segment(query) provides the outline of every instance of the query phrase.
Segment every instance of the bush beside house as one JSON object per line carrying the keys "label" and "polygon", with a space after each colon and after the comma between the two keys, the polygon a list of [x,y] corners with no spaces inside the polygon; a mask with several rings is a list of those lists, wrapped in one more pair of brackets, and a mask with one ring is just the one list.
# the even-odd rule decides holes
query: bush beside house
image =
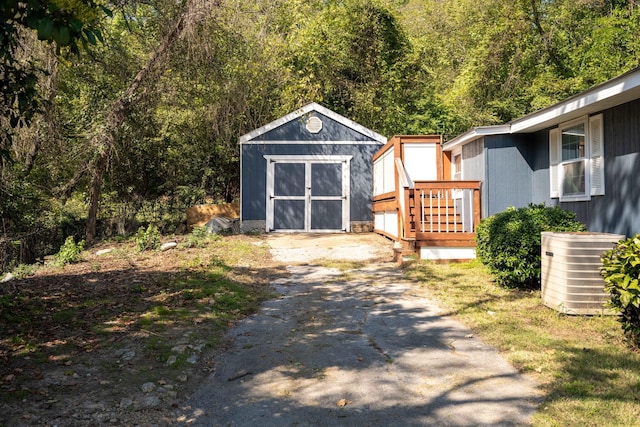
{"label": "bush beside house", "polygon": [[602,258],[603,266],[601,272],[605,282],[605,290],[611,294],[610,306],[620,312],[619,320],[626,336],[633,346],[640,347],[640,233],[631,238],[620,242],[612,249],[604,253]]}
{"label": "bush beside house", "polygon": [[476,230],[477,252],[479,258],[489,269],[496,282],[503,286],[513,288],[535,288],[540,286],[541,268],[541,232],[545,231],[560,232],[575,232],[586,231],[585,225],[578,221],[574,213],[566,211],[558,207],[549,207],[542,204],[531,204],[525,208],[510,208],[500,213],[483,219],[478,225]]}

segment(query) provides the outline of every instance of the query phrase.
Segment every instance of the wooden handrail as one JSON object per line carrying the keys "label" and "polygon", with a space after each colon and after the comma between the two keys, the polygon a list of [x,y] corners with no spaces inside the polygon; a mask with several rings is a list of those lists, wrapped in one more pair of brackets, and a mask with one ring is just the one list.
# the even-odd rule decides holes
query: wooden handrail
{"label": "wooden handrail", "polygon": [[[394,153],[395,190],[373,196],[373,212],[397,212],[398,234],[391,237],[401,240],[412,240],[417,244],[433,246],[468,246],[474,244],[475,228],[479,222],[481,210],[480,197],[481,182],[473,180],[446,181],[442,180],[424,181],[412,181],[407,173],[401,158]],[[388,143],[376,158],[395,147]]]}
{"label": "wooden handrail", "polygon": [[395,162],[396,170],[398,174],[399,185],[403,188],[413,188],[413,182],[411,182],[409,177],[400,158],[395,158]]}
{"label": "wooden handrail", "polygon": [[381,194],[372,197],[373,202],[391,200],[395,200],[396,196],[395,192],[390,192]]}
{"label": "wooden handrail", "polygon": [[480,190],[480,181],[464,180],[457,181],[414,181],[414,189],[467,189]]}

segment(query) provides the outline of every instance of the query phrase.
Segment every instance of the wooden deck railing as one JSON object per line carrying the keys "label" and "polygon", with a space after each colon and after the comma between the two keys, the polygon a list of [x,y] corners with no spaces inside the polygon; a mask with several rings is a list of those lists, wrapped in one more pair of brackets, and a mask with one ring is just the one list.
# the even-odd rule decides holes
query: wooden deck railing
{"label": "wooden deck railing", "polygon": [[412,238],[423,244],[442,246],[456,246],[460,244],[468,244],[475,239],[475,228],[480,220],[480,181],[427,181],[414,183],[414,188],[408,191],[409,207],[405,221],[410,225],[409,230]]}

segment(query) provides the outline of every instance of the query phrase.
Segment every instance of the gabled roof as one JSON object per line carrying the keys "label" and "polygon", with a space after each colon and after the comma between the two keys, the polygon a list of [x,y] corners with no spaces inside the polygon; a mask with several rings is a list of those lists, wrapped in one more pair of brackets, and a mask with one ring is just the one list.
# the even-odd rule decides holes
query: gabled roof
{"label": "gabled roof", "polygon": [[531,133],[552,127],[575,118],[599,112],[612,107],[640,98],[640,66],[628,72],[592,88],[570,97],[563,101],[514,120],[507,124],[499,126],[488,126],[475,128],[445,143],[442,149],[449,150],[485,135]]}
{"label": "gabled roof", "polygon": [[313,111],[317,112],[332,119],[337,122],[355,131],[383,144],[387,143],[387,138],[361,125],[322,106],[316,103],[311,103],[303,107],[244,135],[239,138],[239,143],[243,144],[285,124]]}

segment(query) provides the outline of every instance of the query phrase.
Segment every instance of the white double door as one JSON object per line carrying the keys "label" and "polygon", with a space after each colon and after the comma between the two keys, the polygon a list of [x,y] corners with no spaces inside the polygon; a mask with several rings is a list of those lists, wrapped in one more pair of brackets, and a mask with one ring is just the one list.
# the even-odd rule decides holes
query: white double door
{"label": "white double door", "polygon": [[267,160],[267,210],[266,221],[267,231],[310,232],[332,232],[349,231],[349,200],[350,164],[351,156],[264,156]]}

